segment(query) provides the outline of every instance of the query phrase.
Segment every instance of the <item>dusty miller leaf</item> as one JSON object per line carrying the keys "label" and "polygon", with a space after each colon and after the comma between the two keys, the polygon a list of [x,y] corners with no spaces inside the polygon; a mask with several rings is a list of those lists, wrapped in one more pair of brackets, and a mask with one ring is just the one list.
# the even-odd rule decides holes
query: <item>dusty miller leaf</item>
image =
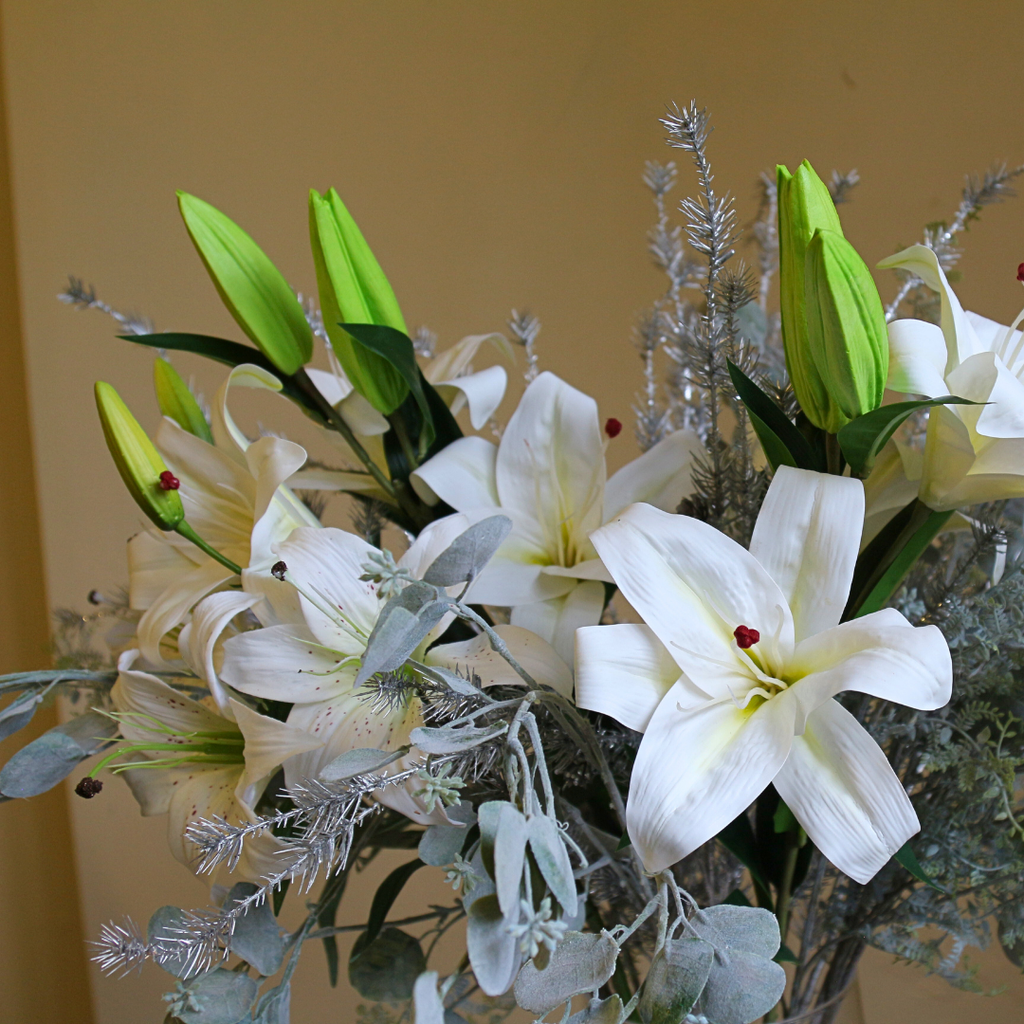
{"label": "dusty miller leaf", "polygon": [[424,863],[432,866],[443,867],[453,863],[456,855],[461,852],[468,833],[468,826],[475,822],[476,816],[470,803],[462,802],[447,809],[449,818],[459,821],[460,825],[433,825],[428,827],[421,838],[418,848],[418,856]]}
{"label": "dusty miller leaf", "polygon": [[410,735],[410,742],[422,751],[429,754],[444,754],[460,752],[473,748],[504,734],[508,728],[508,724],[502,720],[487,726],[435,727],[422,726],[413,729]]}
{"label": "dusty miller leaf", "polygon": [[592,999],[586,1008],[572,1015],[569,1019],[569,1024],[619,1024],[622,1018],[623,1006],[621,999],[618,995],[614,995],[607,999]]}
{"label": "dusty miller leaf", "polygon": [[614,972],[619,948],[608,934],[567,932],[551,954],[547,966],[541,971],[530,961],[524,966],[515,983],[515,997],[519,1006],[534,1013],[544,1014],[577,995],[592,992],[608,981]]}
{"label": "dusty miller leaf", "polygon": [[373,748],[354,748],[343,753],[328,763],[320,772],[318,777],[323,781],[339,781],[358,775],[375,772],[396,758],[395,752],[388,752]]}
{"label": "dusty miller leaf", "polygon": [[501,995],[512,986],[521,963],[521,956],[517,939],[509,933],[506,920],[495,895],[491,894],[474,899],[468,906],[467,935],[467,949],[476,979],[484,993],[490,996]]}
{"label": "dusty miller leaf", "polygon": [[527,834],[527,826],[523,814],[510,803],[500,802],[493,842],[494,876],[498,901],[505,916],[512,924],[519,919],[522,879],[524,866]]}

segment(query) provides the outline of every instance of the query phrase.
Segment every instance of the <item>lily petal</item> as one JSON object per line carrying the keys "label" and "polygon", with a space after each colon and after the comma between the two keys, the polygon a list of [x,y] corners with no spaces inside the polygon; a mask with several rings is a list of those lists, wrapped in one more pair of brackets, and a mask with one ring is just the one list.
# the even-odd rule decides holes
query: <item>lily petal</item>
{"label": "lily petal", "polygon": [[480,371],[450,380],[442,380],[435,386],[442,397],[449,405],[454,416],[464,407],[468,406],[471,425],[476,430],[482,429],[494,414],[503,399],[507,385],[507,373],[504,367],[495,365]]}
{"label": "lily petal", "polygon": [[242,771],[242,764],[214,768],[194,766],[192,771],[182,778],[168,806],[168,840],[173,857],[195,872],[198,866],[195,846],[184,837],[189,826],[202,820],[222,818],[237,825],[245,816],[235,794]]}
{"label": "lily petal", "polygon": [[861,884],[867,883],[921,826],[910,800],[879,746],[852,715],[831,699],[812,712],[803,735],[795,738],[789,757],[773,781],[779,793],[816,846],[839,869]]}
{"label": "lily petal", "polygon": [[499,505],[496,477],[497,446],[479,437],[464,437],[453,442],[417,469],[409,478],[414,489],[421,499],[430,504],[442,500],[458,511],[465,511],[476,508],[495,507]]}
{"label": "lily petal", "polygon": [[[550,686],[565,697],[572,697],[573,677],[570,668],[549,643],[535,633],[517,626],[500,624],[493,628],[505,643],[510,653],[537,682]],[[524,686],[524,681],[499,654],[492,649],[486,635],[482,634],[468,641],[436,646],[430,649],[425,658],[425,664],[446,667],[453,670],[468,670],[479,679],[482,686],[503,685]]]}
{"label": "lily petal", "polygon": [[966,317],[974,329],[983,350],[990,351],[996,354],[1014,375],[1018,375],[1024,367],[1024,332],[1017,330],[1010,332],[1009,327],[967,310]]}
{"label": "lily petal", "polygon": [[793,646],[793,620],[783,593],[762,565],[750,553],[707,523],[637,504],[629,507],[615,520],[593,533],[592,541],[626,599],[652,629],[684,672],[702,689],[718,700],[742,695],[750,686],[749,662],[736,645],[734,630],[742,624],[761,632],[761,648],[773,663],[784,664]]}
{"label": "lily petal", "polygon": [[901,393],[922,395],[933,398],[949,394],[944,378],[947,356],[944,335],[938,325],[925,321],[909,318],[892,321],[888,326],[888,334],[890,355],[887,388]]}
{"label": "lily petal", "polygon": [[644,732],[662,699],[680,678],[680,669],[665,647],[649,627],[641,624],[624,623],[610,625],[585,627],[577,630],[575,638],[576,660],[576,702],[579,707],[608,715],[634,731]]}
{"label": "lily petal", "polygon": [[261,596],[235,591],[225,591],[208,596],[196,606],[191,620],[184,628],[179,638],[179,648],[187,665],[201,678],[205,681],[222,715],[231,719],[229,694],[217,675],[214,659],[214,654],[217,643],[228,624],[236,615],[248,609],[261,600]]}
{"label": "lily petal", "polygon": [[[806,715],[827,699],[846,690],[853,690],[922,710],[934,710],[946,704],[951,697],[952,665],[948,646],[940,630],[933,625],[914,628],[896,608],[883,610],[846,622],[804,640],[796,647],[791,664],[792,671],[799,679],[790,689],[798,693]],[[812,688],[817,694],[809,704],[809,692]]]}
{"label": "lily petal", "polygon": [[693,430],[679,430],[667,436],[640,456],[620,469],[609,479],[605,490],[604,505],[604,520],[612,519],[628,505],[638,502],[644,502],[667,511],[675,511],[682,499],[692,491],[692,470],[695,458],[704,452],[704,445]]}
{"label": "lily petal", "polygon": [[359,653],[345,657],[324,649],[305,625],[284,624],[242,633],[227,640],[224,645],[224,658],[220,673],[222,680],[235,689],[253,696],[294,703],[317,702],[350,690],[358,668]]}
{"label": "lily petal", "polygon": [[323,739],[312,735],[294,725],[261,715],[235,699],[230,700],[233,715],[245,739],[244,753],[245,759],[245,770],[239,783],[240,793],[264,779],[292,756],[316,749],[323,745]]}
{"label": "lily petal", "polygon": [[796,642],[838,624],[848,597],[858,552],[865,508],[863,484],[859,480],[780,466],[772,480],[754,528],[749,550],[779,586],[792,611]]}
{"label": "lily petal", "polygon": [[217,449],[231,455],[241,462],[241,457],[249,446],[250,442],[234,421],[228,408],[228,398],[231,387],[236,386],[257,389],[266,389],[277,392],[281,392],[282,384],[274,374],[254,364],[243,363],[236,366],[231,370],[219,390],[211,408],[211,428]]}
{"label": "lily petal", "polygon": [[934,251],[923,245],[914,245],[877,263],[878,269],[903,269],[915,274],[930,288],[940,295],[940,321],[947,348],[947,356],[944,376],[970,356],[982,349],[973,328],[951,287]]}
{"label": "lily petal", "polygon": [[336,528],[300,528],[293,531],[286,541],[275,546],[275,554],[287,564],[287,581],[294,585],[299,594],[306,623],[319,642],[334,651],[362,655],[367,639],[377,620],[380,604],[374,585],[359,579],[364,573],[363,566],[377,550],[360,537]]}
{"label": "lily petal", "polygon": [[450,382],[466,373],[479,348],[486,343],[492,344],[511,362],[515,361],[514,349],[506,337],[499,333],[493,333],[467,336],[430,360],[424,372],[428,381],[435,385],[446,381]]}
{"label": "lily petal", "polygon": [[514,511],[517,531],[527,541],[551,553],[565,544],[565,537],[584,537],[601,523],[605,477],[605,461],[596,401],[548,372],[543,372],[528,386],[502,437],[495,465],[496,490],[503,507]]}
{"label": "lily petal", "polygon": [[677,705],[688,698],[687,690],[677,684],[666,694],[649,722],[633,766],[627,809],[628,834],[651,874],[666,869],[713,837],[748,806],[773,779],[789,755],[793,737],[793,705],[784,692],[761,705],[754,713],[739,709],[730,700],[683,711]]}
{"label": "lily petal", "polygon": [[567,663],[572,662],[575,632],[579,627],[596,625],[600,621],[605,601],[605,585],[595,581],[582,581],[563,597],[539,603],[514,606],[510,617],[512,625],[522,627],[535,633],[551,644],[560,657]]}

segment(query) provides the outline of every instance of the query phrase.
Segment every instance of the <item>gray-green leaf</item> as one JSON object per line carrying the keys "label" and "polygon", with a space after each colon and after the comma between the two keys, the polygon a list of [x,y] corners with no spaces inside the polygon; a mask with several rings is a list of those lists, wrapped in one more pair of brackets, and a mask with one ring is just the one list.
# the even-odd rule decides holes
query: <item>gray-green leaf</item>
{"label": "gray-green leaf", "polygon": [[318,777],[323,781],[339,781],[358,775],[375,772],[397,758],[395,752],[388,752],[373,748],[356,748],[344,752],[326,765],[320,772]]}
{"label": "gray-green leaf", "polygon": [[467,837],[468,828],[477,818],[470,803],[462,802],[448,809],[448,817],[458,821],[460,825],[433,825],[428,827],[421,838],[418,848],[418,856],[426,865],[442,867],[453,863],[456,854],[460,853]]}
{"label": "gray-green leaf", "polygon": [[527,835],[527,824],[521,812],[510,803],[502,802],[499,808],[493,848],[494,876],[498,901],[505,916],[514,923],[519,919],[521,891]]}
{"label": "gray-green leaf", "polygon": [[516,938],[509,933],[506,921],[495,895],[486,895],[472,902],[469,907],[467,926],[467,949],[476,979],[484,993],[490,996],[501,995],[512,986],[521,963],[521,956]]}
{"label": "gray-green leaf", "polygon": [[550,890],[567,914],[575,914],[577,909],[577,892],[570,859],[558,825],[553,819],[544,815],[535,815],[527,822],[527,836],[531,852]]}
{"label": "gray-green leaf", "polygon": [[410,737],[411,743],[424,752],[430,754],[445,754],[459,752],[473,748],[504,734],[508,728],[507,722],[501,721],[487,726],[435,727],[418,727],[412,730]]}
{"label": "gray-green leaf", "polygon": [[390,927],[381,931],[373,941],[367,945],[363,942],[366,933],[360,936],[353,948],[348,970],[350,983],[365,998],[377,1001],[399,1002],[411,998],[416,979],[425,969],[426,961],[419,943],[415,938],[396,928]]}
{"label": "gray-green leaf", "polygon": [[[147,931],[148,941],[156,946],[162,951],[172,951],[180,947],[177,941],[180,937],[180,933],[185,924],[186,918],[184,911],[175,906],[165,905],[154,912],[149,921]],[[167,958],[161,956],[157,962],[161,968],[178,979],[186,976],[188,959],[184,954]]]}
{"label": "gray-green leaf", "polygon": [[358,687],[379,672],[392,671],[402,667],[431,630],[439,623],[448,609],[447,603],[437,599],[437,588],[418,582],[408,586],[384,606],[367,641],[367,646],[354,685]]}
{"label": "gray-green leaf", "polygon": [[454,586],[474,579],[498,549],[512,529],[512,520],[503,515],[493,515],[474,524],[456,538],[430,565],[423,576],[425,582],[441,587]]}
{"label": "gray-green leaf", "polygon": [[91,711],[50,730],[14,754],[0,772],[0,792],[10,798],[27,798],[43,793],[59,783],[73,771],[76,765],[106,746],[110,738],[119,729],[116,722],[96,712]]}
{"label": "gray-green leaf", "polygon": [[619,1024],[622,1019],[623,1009],[622,1001],[618,995],[613,995],[606,1000],[592,999],[586,1008],[572,1015],[569,1019],[569,1024]]}
{"label": "gray-green leaf", "polygon": [[515,983],[515,997],[519,1006],[534,1013],[544,1014],[577,995],[592,992],[608,981],[614,972],[619,948],[608,934],[571,932],[566,933],[553,952],[545,969],[540,971],[531,961],[524,966]]}
{"label": "gray-green leaf", "polygon": [[[243,916],[237,918],[229,944],[230,952],[244,960],[264,976],[274,975],[282,964],[287,947],[287,940],[278,925],[268,900],[256,905],[250,906]],[[232,888],[223,907],[227,909],[256,893],[258,887],[251,883],[241,881]]]}
{"label": "gray-green leaf", "polygon": [[39,704],[43,698],[42,693],[38,691],[30,691],[22,694],[0,711],[0,741],[23,728],[31,721]]}
{"label": "gray-green leaf", "polygon": [[695,937],[668,941],[651,963],[638,1006],[639,1015],[644,1024],[679,1024],[695,1003],[704,989],[714,960],[714,948],[708,943]]}
{"label": "gray-green leaf", "polygon": [[290,980],[286,980],[263,995],[260,999],[254,1014],[254,1024],[290,1024]]}
{"label": "gray-green leaf", "polygon": [[786,985],[786,973],[778,963],[734,947],[727,954],[727,964],[719,952],[715,956],[702,999],[702,1010],[706,1017],[718,1024],[751,1024],[774,1007],[782,996]]}
{"label": "gray-green leaf", "polygon": [[237,1024],[248,1017],[258,990],[255,980],[244,974],[226,970],[222,968],[215,969],[197,977],[185,984],[195,1009],[179,1010],[176,1015],[184,1024]]}
{"label": "gray-green leaf", "polygon": [[690,924],[695,933],[717,948],[739,949],[769,959],[775,956],[782,944],[777,918],[766,909],[725,904],[721,904],[706,909],[692,918]]}

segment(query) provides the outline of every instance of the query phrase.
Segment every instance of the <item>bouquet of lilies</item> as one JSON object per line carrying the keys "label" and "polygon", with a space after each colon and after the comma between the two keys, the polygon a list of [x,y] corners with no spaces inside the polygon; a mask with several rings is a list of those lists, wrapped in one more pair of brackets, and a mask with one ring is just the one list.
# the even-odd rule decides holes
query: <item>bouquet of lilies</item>
{"label": "bouquet of lilies", "polygon": [[[511,334],[473,334],[438,355],[430,332],[410,332],[389,282],[337,192],[310,193],[309,224],[319,303],[304,303],[248,234],[210,204],[179,193],[183,224],[247,343],[190,333],[156,333],[119,315],[129,341],[154,348],[159,424],[147,434],[109,383],[96,383],[98,416],[114,463],[147,522],[128,544],[128,600],[96,599],[113,619],[109,666],[65,657],[56,669],[2,678],[1,732],[14,733],[51,691],[82,694],[67,722],[20,749],[0,771],[3,798],[30,797],[87,768],[74,792],[93,799],[111,774],[126,782],[144,815],[166,815],[172,856],[212,883],[208,908],[159,910],[144,931],[128,920],[104,928],[94,956],[109,973],[154,963],[173,976],[168,1022],[285,1024],[295,963],[309,940],[322,940],[333,982],[339,969],[337,916],[349,877],[384,850],[405,856],[381,885],[347,963],[349,981],[382,1020],[427,1024],[493,1019],[519,1006],[537,1018],[591,1024],[831,1020],[869,941],[966,984],[962,948],[987,941],[990,920],[1010,958],[1024,954],[1020,612],[1017,560],[1024,481],[1024,334],[962,309],[949,283],[955,234],[1019,172],[1004,170],[974,185],[955,221],[878,265],[900,272],[900,293],[886,309],[864,260],[844,236],[836,205],[857,176],[823,182],[808,163],[765,182],[758,276],[737,263],[732,201],[716,192],[706,155],[707,115],[692,104],[665,117],[670,143],[693,157],[700,191],[681,205],[686,228],[671,228],[663,199],[678,176],[674,165],[647,167],[659,215],[650,246],[670,286],[637,331],[645,384],[637,405],[639,456],[609,477],[605,452],[623,428],[584,393],[537,365],[535,320],[514,314]],[[230,413],[235,388],[264,389],[301,408],[329,459],[275,434],[249,438]],[[419,868],[446,874],[453,902],[395,922],[390,908]],[[229,368],[208,407],[171,365],[172,352],[198,353]],[[486,344],[508,362],[525,349],[527,389],[505,424],[495,418],[508,382],[505,365],[471,368]],[[447,964],[434,946],[451,927],[465,930],[465,957]],[[348,495],[350,529],[322,524],[328,497]],[[103,307],[77,284],[65,299]],[[938,923],[943,937],[925,941],[916,930]],[[780,311],[766,304],[776,270]]]}

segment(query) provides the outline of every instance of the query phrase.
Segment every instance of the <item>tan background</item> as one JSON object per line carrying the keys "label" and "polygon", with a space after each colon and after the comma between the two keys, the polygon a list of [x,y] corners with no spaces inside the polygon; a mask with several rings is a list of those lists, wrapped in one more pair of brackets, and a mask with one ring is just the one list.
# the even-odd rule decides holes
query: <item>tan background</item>
{"label": "tan background", "polygon": [[[89,389],[96,377],[113,381],[147,423],[154,420],[147,354],[118,341],[99,314],[79,315],[54,301],[68,272],[84,276],[113,305],[141,309],[163,327],[235,335],[176,217],[174,189],[195,191],[247,226],[298,289],[312,287],[305,214],[306,188],[339,187],[392,279],[410,324],[426,323],[447,343],[467,333],[500,329],[510,307],[527,305],[542,318],[541,363],[598,397],[604,414],[627,419],[639,368],[628,341],[634,316],[662,287],[643,254],[651,210],[639,180],[645,158],[668,159],[656,119],[667,101],[697,98],[714,110],[712,157],[720,185],[736,192],[742,221],[753,215],[755,175],[776,162],[810,158],[820,170],[859,168],[864,182],[843,214],[848,233],[870,262],[919,237],[922,223],[952,214],[964,172],[982,170],[994,159],[1024,160],[1019,68],[1024,12],[1021,2],[837,3],[459,2],[452,0],[0,0],[11,190],[0,159],[0,326],[4,398],[0,406],[0,518],[6,561],[0,600],[3,670],[41,663],[46,605],[83,607],[86,591],[124,582],[123,543],[139,521],[104,452]],[[89,971],[91,1012],[80,950],[102,921],[129,912],[144,922],[158,903],[201,904],[204,892],[167,854],[160,821],[140,821],[125,791],[112,784],[97,801],[70,803],[73,858],[63,800],[0,809],[0,1019],[117,1024],[160,1020],[156,994],[170,986],[159,970],[116,983]],[[983,956],[983,982],[1012,992],[985,1002],[869,954],[858,994],[866,1024],[1021,1020],[1024,984],[997,952]],[[999,319],[1014,316],[1022,297],[1012,275],[1024,254],[1024,204],[992,211],[968,234],[961,293],[969,306]],[[293,1020],[353,1021],[352,993],[327,990],[318,949],[305,956]],[[178,363],[210,393],[218,374],[184,357]],[[374,886],[368,879],[339,919],[357,921]],[[625,460],[632,444],[624,433],[612,459]],[[30,918],[32,904],[44,907],[45,921]]]}

